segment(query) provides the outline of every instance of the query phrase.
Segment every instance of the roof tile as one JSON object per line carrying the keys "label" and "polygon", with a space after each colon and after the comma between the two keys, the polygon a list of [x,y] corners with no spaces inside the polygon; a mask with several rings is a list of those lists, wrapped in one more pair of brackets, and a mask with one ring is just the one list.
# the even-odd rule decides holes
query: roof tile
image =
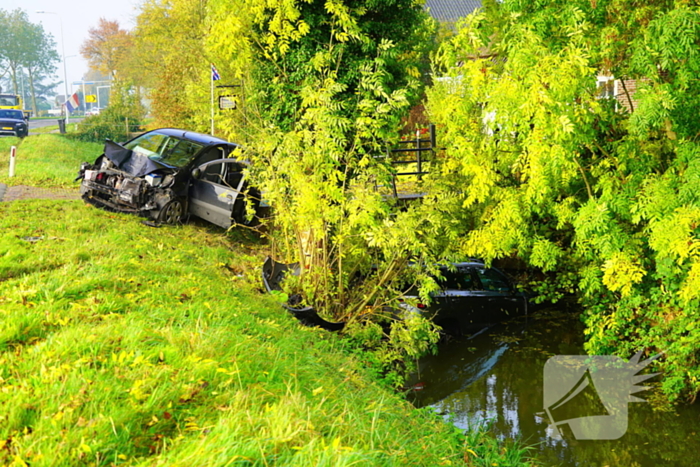
{"label": "roof tile", "polygon": [[454,22],[470,14],[476,9],[481,7],[481,0],[426,0],[425,7],[433,18],[439,21],[448,22]]}

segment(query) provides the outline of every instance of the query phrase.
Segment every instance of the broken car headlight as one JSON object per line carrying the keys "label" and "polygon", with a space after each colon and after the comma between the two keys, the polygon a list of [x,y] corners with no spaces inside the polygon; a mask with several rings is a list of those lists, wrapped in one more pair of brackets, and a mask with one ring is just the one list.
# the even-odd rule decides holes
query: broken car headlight
{"label": "broken car headlight", "polygon": [[157,187],[161,185],[162,181],[162,176],[158,174],[149,174],[145,176],[145,178],[146,182],[150,185],[154,187]]}
{"label": "broken car headlight", "polygon": [[84,173],[84,179],[90,181],[95,181],[97,177],[98,171],[92,170],[85,170]]}

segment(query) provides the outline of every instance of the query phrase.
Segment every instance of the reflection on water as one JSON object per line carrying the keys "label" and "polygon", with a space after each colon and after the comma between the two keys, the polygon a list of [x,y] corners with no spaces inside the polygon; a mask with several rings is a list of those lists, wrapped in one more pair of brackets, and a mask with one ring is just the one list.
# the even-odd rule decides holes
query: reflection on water
{"label": "reflection on water", "polygon": [[582,327],[575,316],[548,310],[526,320],[494,328],[468,339],[455,340],[440,346],[439,355],[423,359],[413,382],[424,382],[424,389],[413,394],[415,405],[432,407],[462,429],[488,424],[492,433],[503,439],[517,439],[532,447],[536,456],[544,466],[617,467],[700,466],[700,404],[663,411],[654,411],[649,403],[629,403],[629,420],[627,433],[618,440],[602,441],[597,440],[577,441],[570,434],[562,439],[551,428],[543,407],[543,371],[546,360],[555,355],[583,355]]}

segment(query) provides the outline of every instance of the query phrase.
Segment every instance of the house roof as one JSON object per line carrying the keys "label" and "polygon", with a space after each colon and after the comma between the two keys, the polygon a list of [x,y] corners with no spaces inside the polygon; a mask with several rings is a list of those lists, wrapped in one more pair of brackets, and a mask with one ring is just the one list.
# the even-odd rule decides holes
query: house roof
{"label": "house roof", "polygon": [[431,16],[437,20],[443,22],[454,22],[470,14],[476,9],[482,6],[480,0],[426,0],[425,7]]}

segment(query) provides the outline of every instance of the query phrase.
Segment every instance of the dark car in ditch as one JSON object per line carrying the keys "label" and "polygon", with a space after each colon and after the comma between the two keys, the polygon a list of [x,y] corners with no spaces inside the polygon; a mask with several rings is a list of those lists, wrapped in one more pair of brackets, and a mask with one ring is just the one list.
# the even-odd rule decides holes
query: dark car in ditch
{"label": "dark car in ditch", "polygon": [[440,277],[435,278],[440,288],[438,292],[431,294],[431,303],[428,305],[421,303],[417,296],[410,293],[405,295],[406,303],[410,303],[411,311],[425,315],[441,326],[446,334],[457,335],[475,332],[489,326],[516,316],[526,314],[528,307],[528,299],[525,293],[519,291],[504,273],[497,268],[487,267],[481,261],[473,260],[440,267]]}
{"label": "dark car in ditch", "polygon": [[246,182],[246,168],[249,162],[231,157],[238,145],[213,136],[179,129],[165,128],[145,133],[123,144],[106,140],[104,152],[93,164],[83,163],[76,181],[82,179],[80,191],[86,201],[97,206],[117,211],[135,213],[147,218],[157,224],[173,224],[181,222],[187,215],[194,215],[226,229],[236,223],[248,223],[246,204],[250,202],[252,210],[256,210],[259,204],[259,193]]}
{"label": "dark car in ditch", "polygon": [[24,137],[28,136],[29,130],[28,122],[26,121],[23,112],[20,110],[6,109],[0,109],[0,135],[10,135],[20,137]]}

